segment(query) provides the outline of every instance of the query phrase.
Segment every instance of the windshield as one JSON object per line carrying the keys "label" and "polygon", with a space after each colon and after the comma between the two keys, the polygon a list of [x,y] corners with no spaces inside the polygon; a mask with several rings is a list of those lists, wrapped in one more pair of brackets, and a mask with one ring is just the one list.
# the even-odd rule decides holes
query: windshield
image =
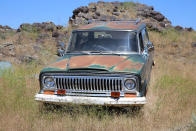
{"label": "windshield", "polygon": [[67,52],[90,52],[136,52],[138,51],[138,47],[136,33],[132,31],[74,31],[73,33],[72,31],[72,36],[70,42],[70,44],[67,50]]}

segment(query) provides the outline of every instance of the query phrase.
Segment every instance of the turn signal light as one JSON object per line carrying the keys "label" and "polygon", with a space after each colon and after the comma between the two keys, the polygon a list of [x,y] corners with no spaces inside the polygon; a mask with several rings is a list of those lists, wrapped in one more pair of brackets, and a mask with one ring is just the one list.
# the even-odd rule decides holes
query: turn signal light
{"label": "turn signal light", "polygon": [[111,92],[111,97],[117,98],[120,97],[120,92]]}
{"label": "turn signal light", "polygon": [[125,97],[136,97],[136,93],[125,93]]}
{"label": "turn signal light", "polygon": [[67,92],[63,89],[59,89],[61,90],[57,90],[57,94],[60,95],[65,95],[66,93]]}
{"label": "turn signal light", "polygon": [[54,91],[44,91],[44,94],[49,95],[54,95]]}

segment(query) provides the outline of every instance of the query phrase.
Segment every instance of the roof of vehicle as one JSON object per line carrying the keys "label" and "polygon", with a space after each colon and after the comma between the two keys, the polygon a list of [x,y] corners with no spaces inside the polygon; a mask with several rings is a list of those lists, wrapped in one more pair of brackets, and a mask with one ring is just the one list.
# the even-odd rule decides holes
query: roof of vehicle
{"label": "roof of vehicle", "polygon": [[96,21],[86,25],[81,26],[78,28],[76,29],[79,30],[138,30],[143,27],[145,27],[145,24],[140,22],[140,20],[130,20],[128,21]]}

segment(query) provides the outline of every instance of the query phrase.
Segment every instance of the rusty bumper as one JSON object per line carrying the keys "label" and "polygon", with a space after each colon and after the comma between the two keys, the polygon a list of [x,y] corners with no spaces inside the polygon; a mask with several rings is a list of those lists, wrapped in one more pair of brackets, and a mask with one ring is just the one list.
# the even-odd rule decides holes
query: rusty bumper
{"label": "rusty bumper", "polygon": [[93,97],[75,96],[68,96],[50,95],[40,94],[36,94],[35,96],[35,100],[41,102],[45,103],[60,104],[73,104],[90,105],[100,105],[117,106],[140,106],[146,104],[146,98],[144,97],[140,97],[128,98],[124,97],[116,99],[117,98],[107,97]]}

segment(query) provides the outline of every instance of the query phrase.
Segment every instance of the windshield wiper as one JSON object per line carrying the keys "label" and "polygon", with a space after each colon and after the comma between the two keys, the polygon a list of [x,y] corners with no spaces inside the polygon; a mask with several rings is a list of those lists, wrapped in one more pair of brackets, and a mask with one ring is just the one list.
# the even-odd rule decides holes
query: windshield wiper
{"label": "windshield wiper", "polygon": [[91,51],[88,53],[98,53],[102,54],[104,52],[100,51]]}
{"label": "windshield wiper", "polygon": [[88,54],[90,53],[86,52],[80,51],[82,52],[78,51],[67,51],[66,54]]}
{"label": "windshield wiper", "polygon": [[113,55],[120,55],[122,54],[111,52],[113,51],[90,51],[90,54],[96,53],[110,55],[110,54]]}

